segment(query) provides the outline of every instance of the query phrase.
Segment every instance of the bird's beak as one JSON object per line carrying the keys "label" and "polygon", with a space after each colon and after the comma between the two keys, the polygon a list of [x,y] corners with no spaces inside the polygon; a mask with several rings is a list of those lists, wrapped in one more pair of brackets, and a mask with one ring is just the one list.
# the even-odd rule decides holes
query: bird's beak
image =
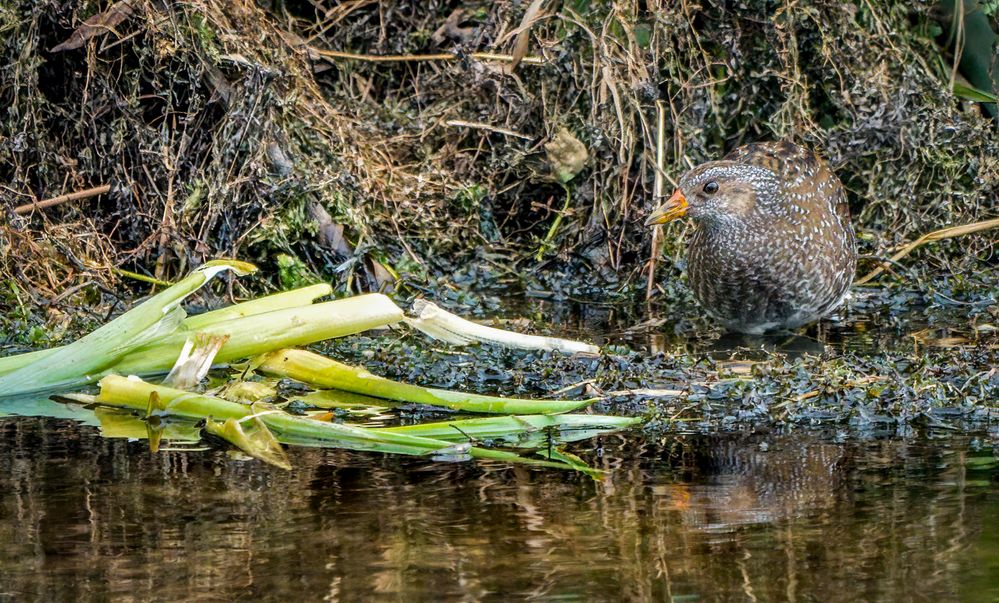
{"label": "bird's beak", "polygon": [[678,187],[666,202],[654,210],[652,214],[646,220],[645,225],[649,226],[666,223],[679,218],[685,215],[688,207],[687,201],[680,189]]}

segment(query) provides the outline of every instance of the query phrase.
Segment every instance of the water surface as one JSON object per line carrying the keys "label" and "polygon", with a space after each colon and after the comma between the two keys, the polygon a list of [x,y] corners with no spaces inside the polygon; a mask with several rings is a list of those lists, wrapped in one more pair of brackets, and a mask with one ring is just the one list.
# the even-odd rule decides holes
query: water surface
{"label": "water surface", "polygon": [[[608,472],[602,483],[577,473],[482,462],[448,463],[339,450],[290,448],[291,472],[234,457],[217,446],[186,446],[151,454],[145,441],[103,437],[92,410],[42,400],[6,412],[35,416],[0,416],[0,600],[133,600],[436,601],[440,600],[689,601],[999,601],[999,427],[987,424],[972,432],[924,429],[903,433],[840,425],[818,429],[797,427],[705,433],[649,433],[640,430],[572,444],[570,449]],[[831,324],[796,338],[763,340],[762,345],[792,354],[839,346],[861,349],[915,345],[910,337],[921,325],[867,327]],[[747,344],[715,338],[693,341],[659,326],[630,329],[627,321],[570,315],[559,328],[593,333],[595,323],[605,341],[649,348],[682,346],[734,355]]]}
{"label": "water surface", "polygon": [[559,600],[970,600],[999,600],[999,465],[989,436],[931,434],[901,441],[891,436],[850,437],[824,432],[668,436],[656,441],[626,436],[604,437],[599,465],[610,472],[600,484],[579,474],[486,464],[451,464],[334,450],[292,449],[292,472],[235,459],[217,450],[150,454],[144,443],[102,439],[96,429],[60,418],[0,420],[0,596],[13,600],[123,599],[128,600],[507,600],[514,597]]}

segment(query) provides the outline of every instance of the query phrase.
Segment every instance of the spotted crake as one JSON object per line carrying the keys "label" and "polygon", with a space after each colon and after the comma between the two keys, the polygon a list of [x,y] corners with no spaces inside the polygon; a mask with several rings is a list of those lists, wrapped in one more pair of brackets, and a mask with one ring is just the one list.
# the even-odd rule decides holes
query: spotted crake
{"label": "spotted crake", "polygon": [[647,225],[660,224],[687,215],[697,225],[688,244],[688,279],[696,299],[706,311],[728,330],[751,333],[794,328],[820,319],[841,304],[854,278],[857,257],[855,237],[842,184],[825,163],[811,151],[788,142],[750,144],[736,149],[723,159],[699,165],[683,175],[674,194],[648,217]]}

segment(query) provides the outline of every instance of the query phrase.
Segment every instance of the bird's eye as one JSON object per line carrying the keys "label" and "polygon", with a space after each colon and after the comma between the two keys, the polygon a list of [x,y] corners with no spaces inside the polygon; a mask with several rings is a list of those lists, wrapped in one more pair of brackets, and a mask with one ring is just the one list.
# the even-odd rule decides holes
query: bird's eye
{"label": "bird's eye", "polygon": [[718,183],[715,181],[709,181],[703,186],[703,191],[708,194],[712,194],[718,191],[719,187]]}

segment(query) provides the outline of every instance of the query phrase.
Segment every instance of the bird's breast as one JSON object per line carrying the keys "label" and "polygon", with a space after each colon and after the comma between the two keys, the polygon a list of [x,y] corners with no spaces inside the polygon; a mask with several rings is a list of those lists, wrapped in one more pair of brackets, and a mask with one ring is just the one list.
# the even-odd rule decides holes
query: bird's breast
{"label": "bird's breast", "polygon": [[703,225],[696,230],[688,245],[688,279],[696,298],[710,314],[732,328],[744,329],[753,324],[784,324],[791,317],[822,313],[840,300],[848,285],[843,276],[853,272],[852,232],[836,233],[838,224],[825,226],[813,221],[791,223],[778,221],[759,225],[727,224],[721,229]]}

